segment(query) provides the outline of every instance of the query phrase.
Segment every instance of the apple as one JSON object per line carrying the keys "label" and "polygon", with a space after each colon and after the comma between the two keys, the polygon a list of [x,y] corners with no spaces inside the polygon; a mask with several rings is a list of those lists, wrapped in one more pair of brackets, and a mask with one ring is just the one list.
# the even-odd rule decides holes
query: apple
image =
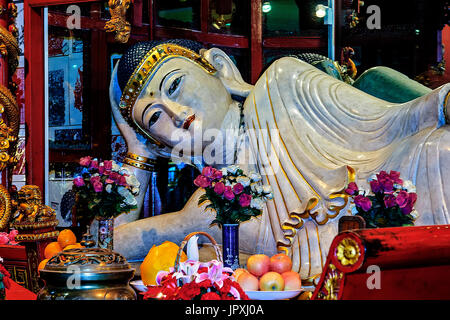
{"label": "apple", "polygon": [[259,280],[253,275],[248,272],[242,272],[237,279],[237,281],[241,287],[244,291],[258,291],[259,284]]}
{"label": "apple", "polygon": [[292,261],[290,257],[283,253],[280,253],[275,255],[270,258],[270,271],[272,271],[277,272],[281,274],[288,271],[291,271],[292,267]]}
{"label": "apple", "polygon": [[247,270],[252,274],[257,277],[261,276],[269,271],[270,263],[270,259],[267,255],[261,254],[257,254],[249,257],[247,261]]}
{"label": "apple", "polygon": [[300,290],[301,288],[301,280],[300,275],[296,272],[292,271],[288,271],[281,274],[281,275],[284,280],[285,285],[284,290]]}
{"label": "apple", "polygon": [[247,273],[249,272],[245,269],[241,268],[236,268],[238,269],[234,270],[233,275],[236,280],[237,280],[239,276],[243,273]]}
{"label": "apple", "polygon": [[259,287],[261,291],[283,291],[285,286],[283,277],[278,273],[276,272],[271,271],[266,273],[260,278],[259,283]]}

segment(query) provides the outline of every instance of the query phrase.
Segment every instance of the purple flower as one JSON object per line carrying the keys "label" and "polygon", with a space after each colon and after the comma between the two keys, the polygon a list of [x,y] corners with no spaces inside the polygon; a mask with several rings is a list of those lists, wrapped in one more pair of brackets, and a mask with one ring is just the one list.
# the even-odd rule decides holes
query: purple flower
{"label": "purple flower", "polygon": [[225,189],[225,186],[223,182],[217,182],[214,187],[214,191],[219,195],[222,195]]}
{"label": "purple flower", "polygon": [[354,195],[358,190],[358,187],[356,183],[354,182],[350,182],[348,186],[346,190],[345,188],[345,192],[350,195]]}
{"label": "purple flower", "polygon": [[248,194],[244,193],[240,195],[239,199],[239,203],[241,206],[242,207],[248,207],[250,205],[252,197]]}
{"label": "purple flower", "polygon": [[404,180],[400,179],[400,172],[395,171],[391,170],[389,176],[392,181],[396,184],[402,185]]}
{"label": "purple flower", "polygon": [[371,208],[372,204],[371,200],[367,197],[360,195],[359,195],[355,197],[354,201],[355,205],[362,208],[366,212]]}
{"label": "purple flower", "polygon": [[402,208],[401,209],[402,213],[406,215],[406,214],[410,214],[413,210],[413,207],[417,199],[417,194],[415,193],[409,193],[408,196],[407,204]]}
{"label": "purple flower", "polygon": [[390,208],[395,206],[397,205],[395,196],[391,195],[390,195],[386,197],[385,196],[384,203],[386,208]]}
{"label": "purple flower", "polygon": [[85,156],[87,157],[82,157],[80,160],[80,165],[85,167],[89,167],[89,166],[91,162],[91,157],[89,156]]}
{"label": "purple flower", "polygon": [[93,183],[93,185],[94,191],[98,193],[103,191],[103,184],[100,182],[97,182]]}
{"label": "purple flower", "polygon": [[232,190],[231,186],[226,186],[223,194],[224,198],[230,201],[234,199],[235,196]]}
{"label": "purple flower", "polygon": [[211,186],[210,185],[210,180],[206,177],[202,175],[200,175],[194,180],[194,184],[199,187],[204,188]]}
{"label": "purple flower", "polygon": [[388,193],[393,191],[394,186],[394,182],[391,180],[389,176],[385,177],[382,177],[378,178],[378,181],[380,185],[383,190],[383,191]]}
{"label": "purple flower", "polygon": [[244,188],[242,184],[240,183],[238,183],[233,186],[233,190],[234,194],[238,195],[238,194],[242,193],[242,192]]}
{"label": "purple flower", "polygon": [[78,177],[77,177],[73,180],[73,184],[77,187],[80,187],[85,185],[84,179],[80,176]]}
{"label": "purple flower", "polygon": [[383,191],[383,189],[380,183],[376,180],[371,180],[370,183],[371,188],[374,193],[384,192]]}
{"label": "purple flower", "polygon": [[401,190],[397,196],[396,201],[396,202],[400,208],[404,208],[408,203],[409,195],[407,191]]}

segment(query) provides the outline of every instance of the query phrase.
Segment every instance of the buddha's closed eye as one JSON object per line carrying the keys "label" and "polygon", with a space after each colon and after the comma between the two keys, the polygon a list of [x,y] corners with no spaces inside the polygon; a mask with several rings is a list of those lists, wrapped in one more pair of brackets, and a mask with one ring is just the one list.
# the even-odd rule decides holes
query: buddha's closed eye
{"label": "buddha's closed eye", "polygon": [[149,121],[149,122],[148,126],[150,127],[154,124],[156,123],[159,118],[161,114],[161,111],[157,111],[155,112],[154,112]]}
{"label": "buddha's closed eye", "polygon": [[174,80],[171,84],[168,90],[168,94],[171,95],[175,92],[179,85],[181,81],[183,76],[180,76],[175,79]]}

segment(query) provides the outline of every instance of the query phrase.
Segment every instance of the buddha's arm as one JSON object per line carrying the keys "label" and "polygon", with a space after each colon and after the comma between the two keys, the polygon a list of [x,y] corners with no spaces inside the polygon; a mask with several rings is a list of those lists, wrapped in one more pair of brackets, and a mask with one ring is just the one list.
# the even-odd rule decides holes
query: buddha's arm
{"label": "buddha's arm", "polygon": [[435,90],[426,95],[409,102],[399,105],[399,111],[407,110],[405,113],[405,118],[410,129],[414,133],[428,127],[439,127],[449,123],[450,115],[449,104],[450,84],[447,84]]}

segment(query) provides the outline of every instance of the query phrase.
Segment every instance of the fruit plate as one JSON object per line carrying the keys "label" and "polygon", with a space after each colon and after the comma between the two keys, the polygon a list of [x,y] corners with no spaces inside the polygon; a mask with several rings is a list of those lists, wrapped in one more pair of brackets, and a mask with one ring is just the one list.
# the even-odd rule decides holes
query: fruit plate
{"label": "fruit plate", "polygon": [[131,281],[130,284],[132,286],[138,291],[142,292],[146,292],[148,290],[147,286],[145,286],[142,280],[134,280],[136,281]]}
{"label": "fruit plate", "polygon": [[297,296],[302,290],[288,290],[284,291],[244,291],[251,300],[280,300],[293,298]]}

